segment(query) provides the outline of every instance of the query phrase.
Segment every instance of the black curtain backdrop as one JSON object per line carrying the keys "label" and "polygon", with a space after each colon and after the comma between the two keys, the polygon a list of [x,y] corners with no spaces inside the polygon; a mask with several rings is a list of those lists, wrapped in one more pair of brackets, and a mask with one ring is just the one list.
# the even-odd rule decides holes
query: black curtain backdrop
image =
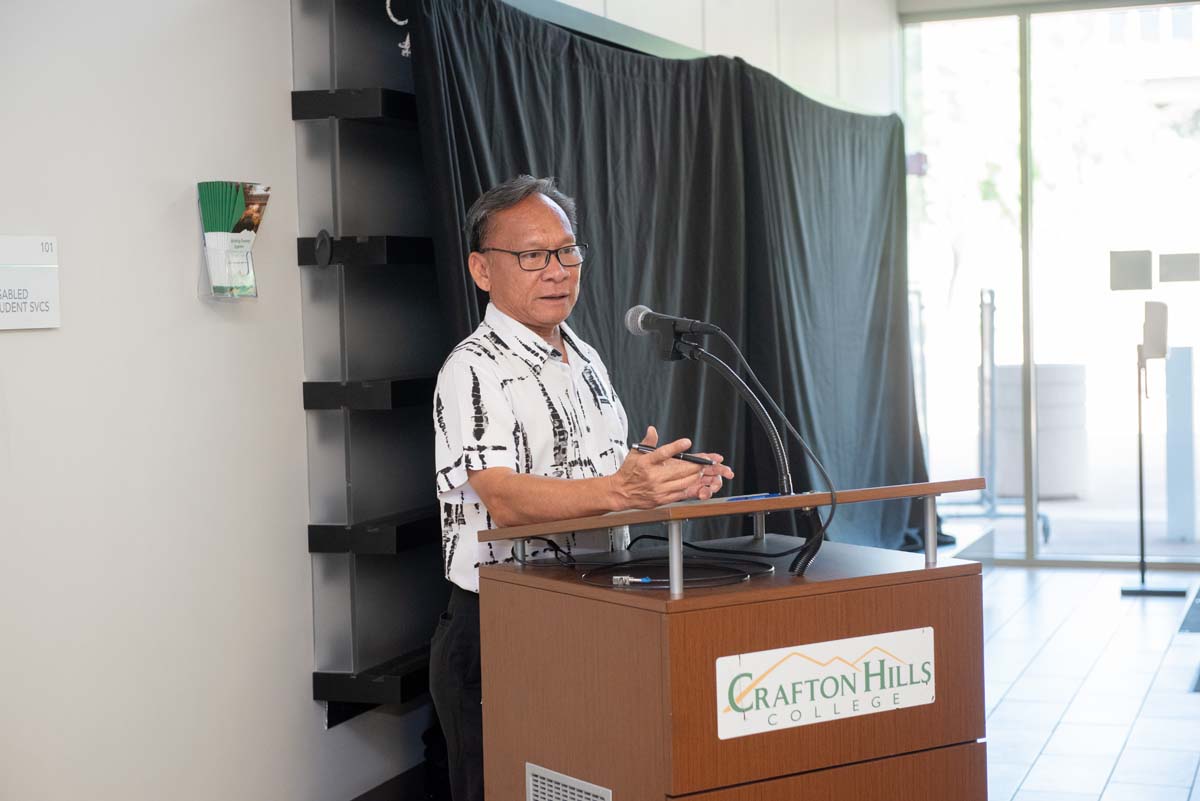
{"label": "black curtain backdrop", "polygon": [[[899,118],[859,115],[824,107],[742,61],[722,58],[674,61],[625,51],[564,31],[494,0],[421,0],[414,5],[414,69],[424,162],[430,184],[440,284],[456,338],[464,337],[480,322],[480,299],[466,270],[465,212],[488,187],[519,173],[554,176],[579,205],[579,240],[591,244],[580,300],[569,321],[603,356],[629,414],[632,440],[653,423],[665,438],[692,437],[698,449],[722,451],[737,473],[735,492],[774,491],[776,476],[766,441],[733,389],[699,362],[659,362],[652,339],[628,335],[622,314],[633,305],[715,322],[740,343],[763,382],[823,460],[836,485],[846,488],[926,480],[918,433],[908,343],[903,131]],[[916,511],[908,500],[840,507],[830,536],[839,541],[897,547]],[[790,451],[796,489],[822,488],[794,442]],[[803,530],[809,520],[775,515],[770,530]],[[741,521],[728,521],[705,532],[728,534]],[[715,339],[709,347],[728,362],[733,358]]]}

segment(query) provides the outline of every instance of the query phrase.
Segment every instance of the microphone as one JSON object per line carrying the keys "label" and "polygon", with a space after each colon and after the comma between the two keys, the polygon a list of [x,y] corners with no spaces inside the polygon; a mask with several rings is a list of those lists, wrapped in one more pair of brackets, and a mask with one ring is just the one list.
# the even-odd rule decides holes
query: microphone
{"label": "microphone", "polygon": [[712,323],[653,312],[648,306],[639,304],[630,308],[624,318],[625,326],[631,334],[641,336],[657,333],[672,337],[677,334],[720,334],[722,329]]}
{"label": "microphone", "polygon": [[732,345],[732,340],[717,326],[707,322],[658,313],[640,304],[629,309],[624,317],[625,326],[631,334],[642,336],[654,333],[659,334],[659,356],[666,361],[692,359],[706,363],[729,381],[750,407],[766,431],[773,453],[779,478],[780,494],[791,495],[793,490],[786,450],[776,427],[761,401],[732,368],[696,343],[683,337],[687,334],[718,334]]}

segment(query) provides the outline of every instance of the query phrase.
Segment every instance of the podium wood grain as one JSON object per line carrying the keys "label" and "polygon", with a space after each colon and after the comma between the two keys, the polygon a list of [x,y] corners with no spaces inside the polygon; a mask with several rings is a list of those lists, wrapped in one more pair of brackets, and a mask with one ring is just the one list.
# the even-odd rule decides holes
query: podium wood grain
{"label": "podium wood grain", "polygon": [[[817,596],[711,609],[669,616],[667,623],[667,673],[669,677],[671,793],[677,795],[800,772],[976,740],[984,735],[984,710],[981,618],[962,614],[963,609],[981,609],[981,579],[979,575],[832,593]],[[925,627],[934,628],[935,703],[724,740],[717,739],[715,661],[723,656]]]}
{"label": "podium wood grain", "polygon": [[983,743],[965,744],[781,778],[771,781],[746,785],[687,796],[688,801],[959,801],[986,798],[986,749]]}
{"label": "podium wood grain", "polygon": [[[588,586],[569,570],[496,566],[480,569],[486,788],[489,801],[524,800],[524,766],[529,762],[612,789],[618,801],[654,801],[685,796],[706,801],[779,801],[803,797],[868,801],[899,798],[938,801],[985,801],[986,786],[982,764],[984,721],[980,566],[955,560],[925,569],[922,556],[829,542],[806,578],[778,575],[729,587],[690,591],[673,601],[663,593]],[[932,704],[723,740],[716,736],[715,659],[721,656],[922,627],[934,627],[936,701]]]}
{"label": "podium wood grain", "polygon": [[662,616],[648,611],[498,582],[481,587],[481,659],[483,666],[484,760],[486,797],[491,801],[524,801],[526,761],[614,790],[614,799],[656,801],[664,797],[669,756],[664,719],[667,714]]}

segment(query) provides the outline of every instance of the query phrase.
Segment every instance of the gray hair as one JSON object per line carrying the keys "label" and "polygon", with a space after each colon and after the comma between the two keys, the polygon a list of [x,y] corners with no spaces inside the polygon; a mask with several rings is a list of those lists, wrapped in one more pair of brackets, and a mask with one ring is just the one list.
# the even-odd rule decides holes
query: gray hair
{"label": "gray hair", "polygon": [[577,228],[576,205],[574,200],[559,190],[553,177],[538,178],[528,175],[519,175],[493,187],[482,194],[472,205],[467,213],[466,230],[470,252],[480,250],[489,232],[490,221],[493,214],[512,207],[534,194],[542,194],[559,206],[566,216],[573,232]]}

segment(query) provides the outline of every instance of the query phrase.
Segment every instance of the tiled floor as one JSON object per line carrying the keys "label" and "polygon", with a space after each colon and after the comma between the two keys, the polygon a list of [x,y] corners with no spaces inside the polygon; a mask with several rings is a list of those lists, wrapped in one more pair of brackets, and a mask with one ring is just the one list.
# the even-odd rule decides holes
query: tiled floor
{"label": "tiled floor", "polygon": [[[1120,587],[1136,578],[1132,572],[1115,572],[985,567],[983,592],[986,678],[989,801],[1200,801],[1200,693],[1189,692],[1200,671],[1200,634],[1177,633],[1185,605],[1184,599],[1121,598]],[[1196,574],[1171,573],[1163,577],[1185,586],[1200,581]]]}

